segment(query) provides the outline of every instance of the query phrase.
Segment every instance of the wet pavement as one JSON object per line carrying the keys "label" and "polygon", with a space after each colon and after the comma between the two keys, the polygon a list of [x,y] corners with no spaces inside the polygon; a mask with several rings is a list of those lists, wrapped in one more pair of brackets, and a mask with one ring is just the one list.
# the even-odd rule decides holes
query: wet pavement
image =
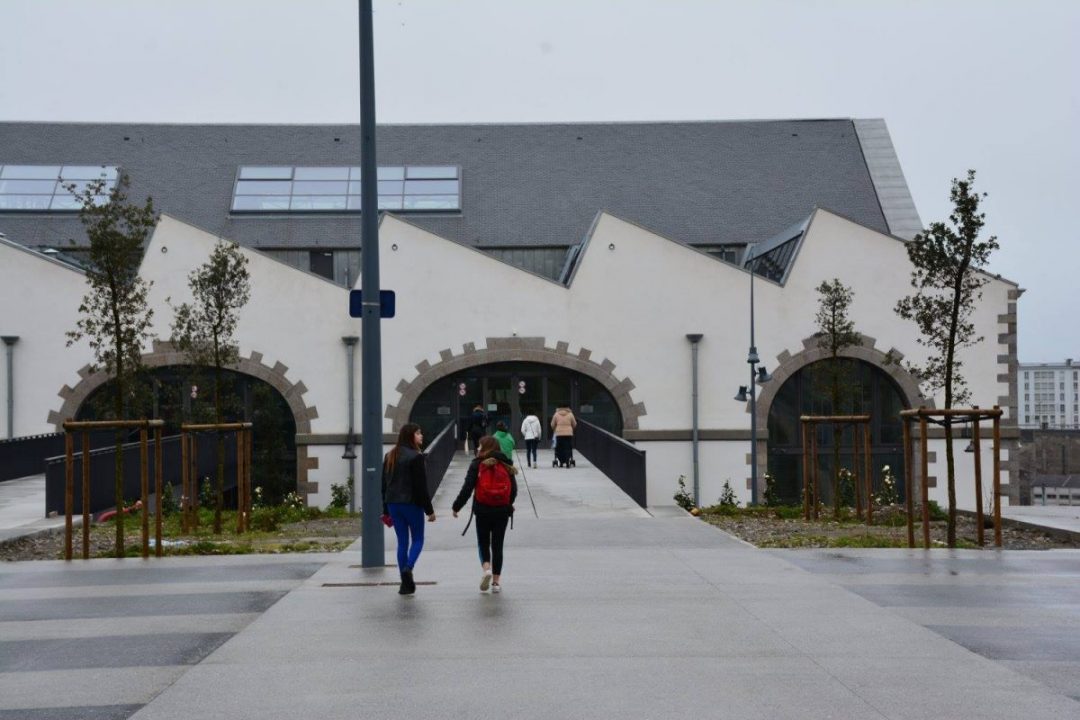
{"label": "wet pavement", "polygon": [[[472,530],[461,536],[467,514],[453,520],[448,509],[465,470],[458,457],[435,501],[438,521],[430,525],[415,579],[423,583],[414,597],[396,594],[396,568],[360,569],[359,542],[342,554],[0,564],[0,720],[11,718],[546,718],[1017,718],[1080,718],[1077,688],[1080,552],[914,551],[770,551],[754,549],[703,522],[665,510],[652,515],[638,507],[580,457],[572,470],[550,468],[550,453],[543,453],[539,469],[525,471],[513,530],[508,533],[503,594],[480,593],[480,570]],[[386,531],[387,560],[394,558],[392,532]]]}

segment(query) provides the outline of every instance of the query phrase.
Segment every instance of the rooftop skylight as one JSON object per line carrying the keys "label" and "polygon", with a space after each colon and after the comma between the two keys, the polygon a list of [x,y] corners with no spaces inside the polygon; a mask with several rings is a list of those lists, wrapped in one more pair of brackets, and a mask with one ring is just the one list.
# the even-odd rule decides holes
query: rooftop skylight
{"label": "rooftop skylight", "polygon": [[0,165],[0,211],[22,211],[37,212],[46,211],[77,212],[81,207],[75,195],[66,186],[74,186],[74,193],[81,193],[95,180],[104,179],[105,183],[100,192],[95,195],[95,202],[102,204],[108,201],[109,193],[115,186],[119,174],[117,166]]}
{"label": "rooftop skylight", "polygon": [[[360,167],[242,166],[238,173],[231,207],[234,212],[285,213],[357,212],[361,209]],[[388,166],[377,169],[378,209],[408,212],[455,211],[461,209],[459,168],[455,166]]]}

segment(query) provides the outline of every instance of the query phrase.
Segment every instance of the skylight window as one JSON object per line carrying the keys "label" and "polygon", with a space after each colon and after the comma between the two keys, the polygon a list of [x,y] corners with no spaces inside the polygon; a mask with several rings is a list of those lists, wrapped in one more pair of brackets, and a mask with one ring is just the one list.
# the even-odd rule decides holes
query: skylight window
{"label": "skylight window", "polygon": [[[232,206],[233,212],[280,213],[358,212],[361,208],[361,167],[326,167],[245,166],[239,169],[234,191]],[[456,211],[461,209],[461,183],[459,167],[454,166],[390,166],[377,168],[378,209],[411,212]]]}
{"label": "skylight window", "polygon": [[0,165],[0,211],[49,212],[55,211],[77,212],[81,207],[75,195],[65,186],[74,185],[74,193],[82,193],[94,180],[105,179],[105,184],[93,199],[98,205],[108,202],[109,194],[116,184],[119,174],[117,166],[80,166]]}

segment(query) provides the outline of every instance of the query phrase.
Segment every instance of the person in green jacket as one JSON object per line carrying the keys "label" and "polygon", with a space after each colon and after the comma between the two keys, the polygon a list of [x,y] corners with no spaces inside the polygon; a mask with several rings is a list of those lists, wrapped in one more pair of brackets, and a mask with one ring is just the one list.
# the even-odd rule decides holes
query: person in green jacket
{"label": "person in green jacket", "polygon": [[496,426],[496,431],[493,436],[499,444],[502,453],[512,462],[514,457],[515,442],[512,436],[508,431],[505,423],[500,421]]}

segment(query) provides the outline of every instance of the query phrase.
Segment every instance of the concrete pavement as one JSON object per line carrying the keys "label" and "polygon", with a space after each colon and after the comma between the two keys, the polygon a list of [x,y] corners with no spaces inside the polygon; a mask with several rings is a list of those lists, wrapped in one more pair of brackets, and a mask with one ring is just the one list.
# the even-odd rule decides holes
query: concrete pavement
{"label": "concrete pavement", "polygon": [[[39,475],[0,482],[0,541],[32,534],[64,525],[65,518],[61,516],[49,518],[45,516],[45,475]],[[81,514],[76,520],[81,527]]]}
{"label": "concrete pavement", "polygon": [[[436,499],[437,515],[415,575],[422,586],[412,598],[396,595],[396,568],[359,569],[359,544],[338,555],[30,563],[0,566],[0,658],[0,711],[0,718],[452,718],[1017,718],[1080,718],[1080,707],[1064,674],[1039,678],[1016,662],[1061,663],[1059,671],[1078,659],[1062,628],[1080,628],[1080,552],[1037,553],[868,551],[829,553],[756,550],[688,516],[653,517],[636,506],[578,457],[579,468],[526,470],[514,529],[508,536],[502,595],[481,594],[472,531],[462,538],[465,516],[453,521],[448,510],[465,467],[458,461]],[[1011,658],[1027,649],[1036,659],[1012,660],[948,627],[1010,627]],[[997,562],[999,574],[971,562]],[[988,592],[1006,600],[989,605]],[[387,559],[394,556],[388,531]]]}

